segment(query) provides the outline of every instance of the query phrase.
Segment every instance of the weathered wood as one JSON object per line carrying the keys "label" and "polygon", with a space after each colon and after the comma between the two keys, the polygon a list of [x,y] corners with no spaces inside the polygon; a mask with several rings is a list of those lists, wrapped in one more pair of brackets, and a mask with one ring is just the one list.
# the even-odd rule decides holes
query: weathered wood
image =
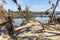
{"label": "weathered wood", "polygon": [[55,17],[55,11],[59,1],[57,0],[55,7],[53,9],[51,21],[53,21]]}

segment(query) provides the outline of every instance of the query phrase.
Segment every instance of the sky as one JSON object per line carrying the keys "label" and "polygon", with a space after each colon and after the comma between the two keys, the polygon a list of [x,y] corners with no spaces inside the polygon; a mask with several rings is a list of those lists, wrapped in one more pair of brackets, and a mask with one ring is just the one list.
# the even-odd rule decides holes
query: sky
{"label": "sky", "polygon": [[[27,7],[25,6],[28,6],[30,11],[37,12],[44,11],[51,7],[51,4],[48,3],[48,0],[17,0],[19,5],[21,5],[22,10],[23,10]],[[11,0],[6,0],[6,4],[3,4],[5,9],[7,10],[10,9],[14,11],[17,11],[18,10],[16,4]],[[60,11],[60,2],[58,7],[57,7],[56,11]],[[51,2],[55,3],[57,1],[55,0],[51,0]],[[0,4],[2,4],[2,1],[0,0]]]}

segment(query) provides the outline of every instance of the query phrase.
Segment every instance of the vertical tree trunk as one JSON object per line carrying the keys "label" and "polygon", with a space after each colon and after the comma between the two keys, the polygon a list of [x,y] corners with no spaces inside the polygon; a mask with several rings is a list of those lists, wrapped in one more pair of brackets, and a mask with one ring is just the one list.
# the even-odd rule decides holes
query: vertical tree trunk
{"label": "vertical tree trunk", "polygon": [[53,21],[55,17],[55,13],[54,15],[57,5],[58,5],[58,0],[57,0],[56,4],[53,10],[52,15],[51,21]]}

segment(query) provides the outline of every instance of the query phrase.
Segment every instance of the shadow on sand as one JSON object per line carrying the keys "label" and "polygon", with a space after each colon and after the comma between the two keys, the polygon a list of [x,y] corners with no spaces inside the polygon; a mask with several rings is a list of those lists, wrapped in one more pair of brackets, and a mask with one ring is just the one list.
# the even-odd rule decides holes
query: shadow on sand
{"label": "shadow on sand", "polygon": [[1,33],[6,34],[7,34],[6,30],[1,30],[1,28],[5,26],[8,22],[4,22],[0,24],[0,36],[1,34]]}
{"label": "shadow on sand", "polygon": [[55,35],[45,36],[48,37],[59,36],[60,36],[60,33],[54,32],[46,32],[52,34],[53,34]]}
{"label": "shadow on sand", "polygon": [[[34,25],[30,25],[32,26],[27,27],[14,31],[14,35],[15,33],[16,35],[14,38],[18,39],[15,37],[20,34],[21,34],[25,32],[30,32],[32,27],[36,26]],[[45,36],[48,37],[59,36],[60,36],[60,33],[54,32],[48,32],[46,33],[55,34],[53,35]],[[7,34],[8,36],[8,34],[6,30],[2,30],[0,29],[0,36],[3,32],[3,34]],[[34,36],[28,36],[30,37],[26,36],[28,37],[22,37],[22,39],[29,38],[27,39],[32,40],[31,38],[37,38]],[[43,30],[37,30],[33,33],[45,33],[41,31]],[[5,23],[0,24],[0,28],[3,26],[7,24],[7,22],[3,22]]]}

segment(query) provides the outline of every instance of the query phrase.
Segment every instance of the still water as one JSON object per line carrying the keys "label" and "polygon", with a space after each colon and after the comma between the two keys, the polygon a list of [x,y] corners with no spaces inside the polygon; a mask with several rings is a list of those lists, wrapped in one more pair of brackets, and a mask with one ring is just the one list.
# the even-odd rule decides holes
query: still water
{"label": "still water", "polygon": [[[14,19],[13,22],[14,22],[13,25],[15,26],[19,26],[24,20],[21,18],[17,19]],[[43,23],[49,19],[48,17],[41,17],[43,18],[39,17],[35,17],[34,20],[39,21]]]}

